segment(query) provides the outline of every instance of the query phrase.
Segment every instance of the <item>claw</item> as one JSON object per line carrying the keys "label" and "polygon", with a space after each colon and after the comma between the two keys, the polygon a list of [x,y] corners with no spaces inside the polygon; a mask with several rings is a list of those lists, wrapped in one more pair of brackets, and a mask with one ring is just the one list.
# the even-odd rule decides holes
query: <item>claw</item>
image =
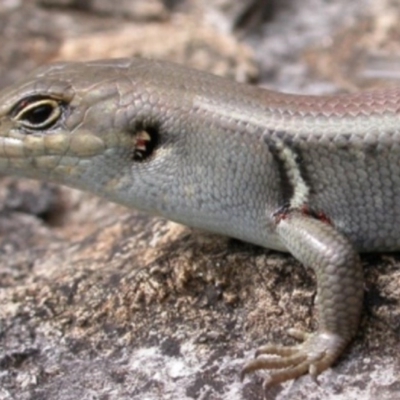
{"label": "claw", "polygon": [[314,383],[318,384],[317,378],[319,373],[318,374],[318,370],[315,364],[311,364],[309,367],[309,371],[308,371],[310,376],[314,382]]}
{"label": "claw", "polygon": [[280,383],[284,382],[288,380],[296,379],[301,376],[307,373],[309,365],[306,360],[295,367],[286,369],[279,371],[271,373],[264,381],[263,386],[264,391],[267,391],[271,387]]}
{"label": "claw", "polygon": [[290,356],[296,353],[298,350],[296,347],[292,346],[280,346],[276,345],[268,344],[257,349],[255,355],[256,358],[260,356],[265,354],[270,355],[275,355],[279,356],[284,357]]}
{"label": "claw", "polygon": [[295,346],[275,346],[270,344],[259,348],[256,352],[256,358],[250,361],[246,364],[241,372],[241,380],[243,380],[246,374],[262,369],[271,370],[277,370],[272,372],[265,378],[263,386],[266,391],[272,386],[285,381],[298,378],[308,372],[314,381],[321,372],[330,367],[343,350],[346,341],[339,336],[329,332],[318,332],[314,334],[309,334],[296,330],[291,330],[290,335],[300,339],[305,339],[302,344]]}
{"label": "claw", "polygon": [[302,354],[298,354],[290,357],[274,357],[262,356],[251,361],[243,368],[242,373],[246,374],[250,372],[253,372],[260,369],[284,369],[301,363],[306,360],[306,356]]}
{"label": "claw", "polygon": [[305,332],[302,330],[294,328],[292,328],[288,330],[288,333],[289,335],[297,340],[304,342],[310,337],[310,333]]}

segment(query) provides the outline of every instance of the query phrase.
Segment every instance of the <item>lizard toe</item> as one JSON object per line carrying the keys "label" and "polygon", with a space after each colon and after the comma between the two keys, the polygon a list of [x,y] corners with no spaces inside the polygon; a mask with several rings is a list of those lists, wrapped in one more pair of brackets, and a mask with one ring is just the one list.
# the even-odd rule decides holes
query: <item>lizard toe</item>
{"label": "lizard toe", "polygon": [[335,334],[329,332],[321,331],[311,334],[307,334],[300,331],[292,331],[289,333],[297,338],[305,339],[302,344],[293,346],[281,346],[270,344],[260,347],[256,352],[256,358],[248,362],[244,367],[241,373],[242,380],[249,373],[259,370],[266,370],[271,371],[265,379],[263,386],[265,390],[272,386],[292,379],[296,379],[303,375],[309,373],[314,379],[322,372],[331,366],[337,358],[342,352],[347,341]]}

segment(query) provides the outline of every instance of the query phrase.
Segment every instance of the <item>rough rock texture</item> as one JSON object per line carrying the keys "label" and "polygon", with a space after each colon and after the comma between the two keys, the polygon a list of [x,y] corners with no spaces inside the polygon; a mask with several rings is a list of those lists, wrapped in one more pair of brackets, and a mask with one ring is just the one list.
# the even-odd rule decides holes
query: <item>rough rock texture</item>
{"label": "rough rock texture", "polygon": [[[75,191],[40,183],[3,177],[0,184],[0,400],[85,399],[208,399],[262,399],[262,373],[248,377],[243,384],[239,380],[239,372],[244,362],[252,356],[256,347],[267,342],[291,343],[285,332],[291,327],[311,330],[316,324],[314,308],[315,286],[313,274],[288,256],[226,238],[214,236],[120,207]],[[251,1],[241,4],[230,0],[130,1],[111,2],[58,0],[26,1],[8,0],[0,3],[0,86],[10,83],[38,64],[62,58],[74,59],[131,55],[165,58],[245,81],[261,78],[261,83],[298,91],[318,92],[355,85],[364,86],[370,83],[371,60],[394,60],[397,48],[399,7],[397,2],[386,0],[370,9],[369,1],[275,0]],[[277,387],[268,397],[274,399],[400,399],[400,256],[386,255],[364,256],[366,279],[365,311],[357,339],[336,367],[322,374],[317,385],[308,377]],[[374,64],[375,75],[384,76],[388,68]]]}

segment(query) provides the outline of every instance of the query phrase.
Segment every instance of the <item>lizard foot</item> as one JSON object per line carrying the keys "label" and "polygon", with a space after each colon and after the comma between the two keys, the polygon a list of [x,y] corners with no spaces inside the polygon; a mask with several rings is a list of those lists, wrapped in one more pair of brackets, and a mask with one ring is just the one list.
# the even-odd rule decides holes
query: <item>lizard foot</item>
{"label": "lizard foot", "polygon": [[303,341],[303,343],[296,346],[280,346],[270,344],[259,348],[256,352],[255,359],[247,363],[244,367],[241,373],[242,381],[246,374],[262,369],[271,370],[278,370],[269,374],[264,380],[263,387],[265,391],[272,386],[285,381],[297,378],[308,373],[315,379],[321,372],[330,367],[342,352],[347,342],[340,335],[325,331],[319,331],[312,334],[308,334],[298,330],[291,329],[288,333],[295,338]]}

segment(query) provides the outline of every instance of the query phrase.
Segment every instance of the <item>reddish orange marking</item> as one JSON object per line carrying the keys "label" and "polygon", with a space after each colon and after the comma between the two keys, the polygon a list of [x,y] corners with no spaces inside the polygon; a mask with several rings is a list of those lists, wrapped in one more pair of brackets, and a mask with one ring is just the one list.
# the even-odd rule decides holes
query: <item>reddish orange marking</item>
{"label": "reddish orange marking", "polygon": [[[311,216],[309,217],[315,218],[321,221],[322,222],[332,225],[332,221],[331,220],[324,212],[320,211],[314,212],[316,211],[311,210],[307,204],[304,204],[300,209],[299,211],[306,216]],[[277,224],[283,220],[287,219],[289,216],[291,212],[296,211],[286,206],[282,207],[276,212],[273,215],[275,219],[275,223]]]}
{"label": "reddish orange marking", "polygon": [[142,147],[146,148],[146,140],[138,138],[136,141],[137,148],[138,147]]}

